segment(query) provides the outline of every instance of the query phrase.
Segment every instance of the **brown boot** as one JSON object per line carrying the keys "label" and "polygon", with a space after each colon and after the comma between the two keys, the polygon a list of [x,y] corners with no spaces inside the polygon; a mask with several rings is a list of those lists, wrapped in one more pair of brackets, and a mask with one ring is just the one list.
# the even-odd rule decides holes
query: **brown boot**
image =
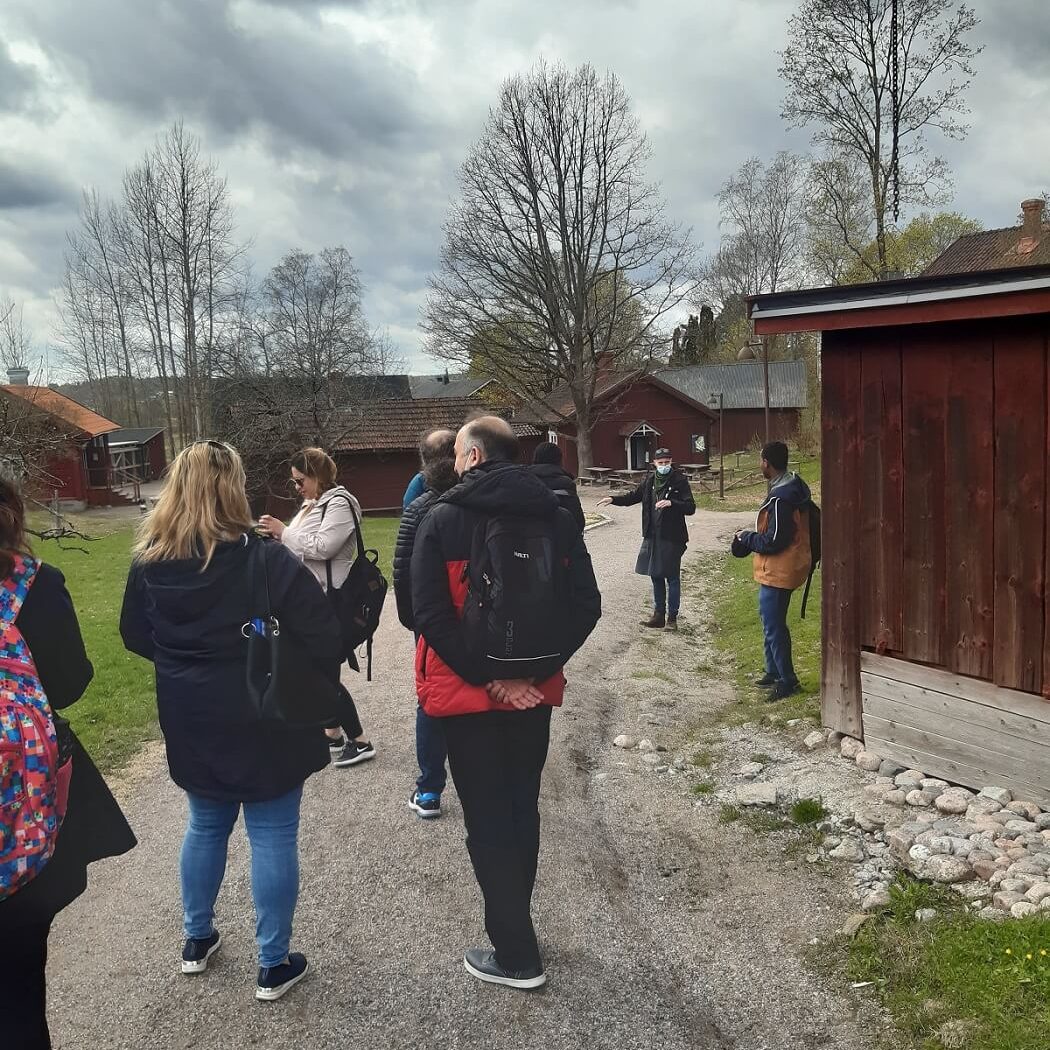
{"label": "brown boot", "polygon": [[648,620],[640,621],[641,626],[649,628],[662,629],[665,627],[665,614],[662,612],[654,612],[653,616]]}
{"label": "brown boot", "polygon": [[678,624],[677,617],[669,617],[667,621],[664,629],[668,631],[678,631]]}

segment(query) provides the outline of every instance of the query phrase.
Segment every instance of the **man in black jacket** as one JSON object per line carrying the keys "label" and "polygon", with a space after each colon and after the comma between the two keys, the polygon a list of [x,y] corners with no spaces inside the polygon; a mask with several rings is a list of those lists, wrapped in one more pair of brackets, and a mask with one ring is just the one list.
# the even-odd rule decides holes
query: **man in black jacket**
{"label": "man in black jacket", "polygon": [[[393,562],[393,582],[398,616],[403,626],[415,632],[411,592],[411,558],[418,528],[440,496],[454,486],[459,479],[455,471],[455,433],[447,429],[435,429],[423,435],[420,446],[424,492],[410,503],[401,516]],[[416,730],[416,752],[420,773],[409,801],[410,808],[422,819],[433,819],[441,816],[441,796],[446,784],[446,766],[447,750],[441,721],[426,714],[422,707],[417,705]]]}
{"label": "man in black jacket", "polygon": [[636,573],[651,577],[654,595],[654,612],[650,619],[641,621],[642,626],[657,629],[677,630],[677,620],[680,604],[680,580],[681,560],[688,543],[688,531],[684,517],[693,515],[696,509],[694,497],[687,477],[673,468],[671,452],[665,448],[659,448],[654,455],[654,469],[633,492],[602,499],[597,506],[609,505],[626,506],[642,503],[642,528],[643,540],[636,564]]}
{"label": "man in black jacket", "polygon": [[532,472],[558,497],[558,501],[572,516],[581,533],[587,524],[576,488],[576,480],[562,465],[561,449],[551,441],[543,441],[538,445],[532,455]]}
{"label": "man in black jacket", "polygon": [[601,615],[600,598],[589,557],[574,520],[537,478],[515,463],[519,444],[507,422],[496,417],[483,417],[462,427],[456,439],[456,468],[463,481],[439,499],[418,530],[412,560],[413,616],[419,636],[416,661],[417,688],[426,713],[443,718],[451,771],[463,809],[469,854],[485,901],[485,924],[495,951],[473,949],[463,959],[468,972],[480,980],[521,989],[538,988],[546,979],[530,913],[539,853],[539,789],[549,744],[551,710],[562,702],[565,683],[562,667],[586,640]]}

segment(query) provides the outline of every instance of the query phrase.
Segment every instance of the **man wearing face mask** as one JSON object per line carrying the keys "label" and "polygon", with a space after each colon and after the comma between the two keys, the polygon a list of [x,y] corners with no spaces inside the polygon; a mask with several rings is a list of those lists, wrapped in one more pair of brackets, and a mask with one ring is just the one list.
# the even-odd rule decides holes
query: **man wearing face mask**
{"label": "man wearing face mask", "polygon": [[630,493],[602,499],[598,505],[629,506],[642,503],[642,528],[643,540],[634,571],[652,578],[655,611],[650,619],[641,621],[643,627],[676,631],[681,587],[680,578],[681,560],[688,544],[688,532],[684,517],[695,514],[695,501],[687,478],[673,467],[671,451],[660,447],[654,455],[654,469],[636,489]]}

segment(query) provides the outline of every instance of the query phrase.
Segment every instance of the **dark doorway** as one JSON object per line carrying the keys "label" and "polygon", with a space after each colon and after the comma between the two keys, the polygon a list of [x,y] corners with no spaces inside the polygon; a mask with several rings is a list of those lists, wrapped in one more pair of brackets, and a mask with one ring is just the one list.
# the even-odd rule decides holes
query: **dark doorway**
{"label": "dark doorway", "polygon": [[644,433],[638,433],[630,437],[630,457],[629,469],[636,470],[644,469],[648,466],[649,458],[649,436]]}

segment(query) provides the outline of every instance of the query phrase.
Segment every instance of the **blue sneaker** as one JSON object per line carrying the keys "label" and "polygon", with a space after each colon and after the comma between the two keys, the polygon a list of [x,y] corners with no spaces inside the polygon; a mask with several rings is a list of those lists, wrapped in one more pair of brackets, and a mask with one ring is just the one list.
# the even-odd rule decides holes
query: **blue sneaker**
{"label": "blue sneaker", "polygon": [[209,959],[221,945],[221,936],[216,929],[208,938],[187,938],[183,949],[181,967],[182,972],[186,974],[194,974],[204,972],[207,968]]}
{"label": "blue sneaker", "polygon": [[280,998],[304,978],[309,973],[309,965],[304,955],[297,953],[290,953],[286,962],[275,967],[261,967],[258,972],[256,999],[272,1002]]}
{"label": "blue sneaker", "polygon": [[420,792],[418,790],[413,792],[409,804],[410,808],[422,819],[432,819],[441,816],[441,802],[440,795],[432,792]]}

